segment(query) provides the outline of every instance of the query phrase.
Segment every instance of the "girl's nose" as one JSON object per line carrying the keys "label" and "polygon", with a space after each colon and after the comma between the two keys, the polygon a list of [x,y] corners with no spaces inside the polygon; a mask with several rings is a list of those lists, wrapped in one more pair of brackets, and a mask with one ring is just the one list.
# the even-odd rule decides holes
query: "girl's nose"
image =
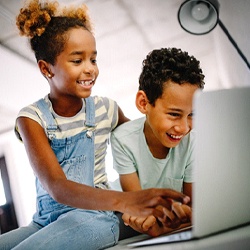
{"label": "girl's nose", "polygon": [[87,62],[84,64],[83,71],[85,74],[93,74],[95,71],[95,67],[91,62]]}

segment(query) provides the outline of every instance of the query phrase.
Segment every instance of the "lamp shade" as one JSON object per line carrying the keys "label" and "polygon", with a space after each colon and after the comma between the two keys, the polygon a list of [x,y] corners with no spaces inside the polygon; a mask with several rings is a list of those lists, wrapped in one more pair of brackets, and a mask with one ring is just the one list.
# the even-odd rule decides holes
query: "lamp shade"
{"label": "lamp shade", "polygon": [[192,34],[199,35],[205,34],[209,32],[213,29],[214,29],[217,24],[219,19],[219,15],[218,11],[219,5],[217,0],[188,0],[184,2],[183,2],[179,9],[178,14],[178,19],[180,24],[183,29]]}

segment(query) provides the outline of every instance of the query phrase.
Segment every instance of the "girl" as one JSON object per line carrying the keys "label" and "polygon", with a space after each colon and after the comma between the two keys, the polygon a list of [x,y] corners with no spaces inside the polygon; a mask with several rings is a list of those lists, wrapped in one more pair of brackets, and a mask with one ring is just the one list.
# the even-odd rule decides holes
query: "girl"
{"label": "girl", "polygon": [[30,225],[10,232],[1,236],[0,241],[0,249],[100,249],[110,247],[117,243],[119,234],[119,221],[111,210],[138,216],[154,215],[160,217],[164,215],[155,208],[159,204],[168,206],[167,196],[187,203],[189,198],[177,192],[165,189],[151,189],[138,192],[120,192],[108,190],[107,177],[105,171],[105,162],[106,146],[109,134],[115,127],[128,120],[114,101],[107,98],[89,96],[98,76],[98,68],[96,62],[97,53],[94,36],[91,32],[91,27],[86,7],[58,9],[58,2],[50,2],[39,3],[39,0],[32,0],[21,9],[17,19],[17,25],[21,34],[27,36],[30,40],[31,47],[35,54],[40,71],[49,83],[50,91],[48,95],[31,105],[22,109],[17,118],[15,131],[19,138],[24,144],[32,167],[36,177],[37,203],[37,210]]}

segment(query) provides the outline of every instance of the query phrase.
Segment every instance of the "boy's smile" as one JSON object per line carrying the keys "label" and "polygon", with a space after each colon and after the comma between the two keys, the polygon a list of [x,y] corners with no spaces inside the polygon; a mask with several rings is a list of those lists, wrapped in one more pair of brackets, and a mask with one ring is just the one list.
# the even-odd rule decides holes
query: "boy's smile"
{"label": "boy's smile", "polygon": [[157,155],[159,159],[159,152],[166,152],[162,154],[163,159],[165,157],[169,149],[178,145],[183,137],[191,131],[192,127],[192,117],[193,113],[192,108],[193,94],[199,87],[196,85],[188,84],[190,83],[178,84],[170,81],[165,84],[162,96],[156,100],[154,106],[148,103],[146,107],[146,120],[144,130],[145,136],[149,147],[153,155]]}

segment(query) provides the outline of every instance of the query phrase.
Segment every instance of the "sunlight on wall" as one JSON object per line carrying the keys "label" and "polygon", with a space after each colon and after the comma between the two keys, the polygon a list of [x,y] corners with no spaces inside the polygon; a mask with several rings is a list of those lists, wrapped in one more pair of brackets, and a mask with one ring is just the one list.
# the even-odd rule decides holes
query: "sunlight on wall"
{"label": "sunlight on wall", "polygon": [[0,206],[7,204],[6,203],[6,198],[4,189],[2,180],[1,175],[1,168],[0,171]]}
{"label": "sunlight on wall", "polygon": [[28,224],[30,222],[35,211],[36,206],[35,183],[35,179],[26,154],[23,144],[19,142],[15,136],[13,131],[12,131],[0,136],[0,155],[5,157],[10,183],[11,190],[16,213],[17,219],[19,226],[23,226]]}

